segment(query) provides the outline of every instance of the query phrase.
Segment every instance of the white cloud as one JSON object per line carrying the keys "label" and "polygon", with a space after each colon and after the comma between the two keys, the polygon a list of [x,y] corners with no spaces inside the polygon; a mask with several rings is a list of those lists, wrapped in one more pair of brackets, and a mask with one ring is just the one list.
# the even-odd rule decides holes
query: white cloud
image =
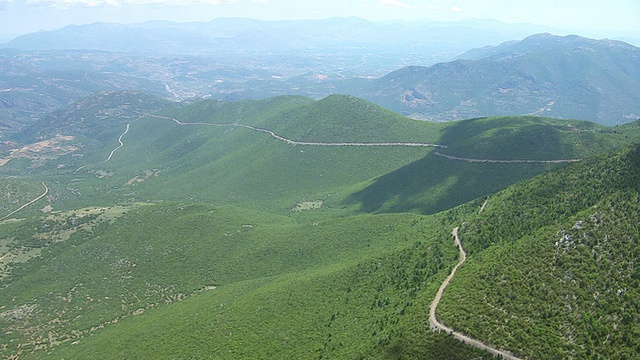
{"label": "white cloud", "polygon": [[378,5],[386,7],[401,8],[406,9],[413,8],[414,6],[408,3],[397,0],[378,0]]}
{"label": "white cloud", "polygon": [[456,12],[460,12],[464,11],[463,8],[462,8],[458,6],[453,6],[451,9],[451,11]]}

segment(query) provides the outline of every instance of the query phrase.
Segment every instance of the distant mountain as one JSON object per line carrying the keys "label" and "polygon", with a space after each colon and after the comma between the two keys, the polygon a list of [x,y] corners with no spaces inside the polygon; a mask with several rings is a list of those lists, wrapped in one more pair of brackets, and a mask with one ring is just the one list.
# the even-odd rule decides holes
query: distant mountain
{"label": "distant mountain", "polygon": [[536,115],[556,117],[585,119],[607,125],[629,122],[640,118],[640,49],[622,42],[607,40],[595,40],[574,36],[560,37],[548,34],[538,34],[517,42],[510,42],[497,46],[468,51],[457,60],[428,67],[413,66],[404,68],[374,80],[363,80],[347,85],[342,91],[355,94],[405,115],[437,121],[496,115]]}
{"label": "distant mountain", "polygon": [[[92,64],[83,63],[77,59],[90,55],[81,52],[57,53],[47,51],[27,54],[16,50],[0,50],[0,136],[2,130],[15,131],[47,114],[97,92],[136,89],[158,94],[166,93],[166,88],[162,83],[149,78],[148,74],[127,71],[117,55],[103,53],[99,55],[91,54],[103,58],[108,57],[111,61],[111,67],[107,67],[97,61]],[[136,63],[132,60],[129,64]]]}
{"label": "distant mountain", "polygon": [[98,138],[102,132],[126,123],[134,121],[148,114],[166,108],[175,107],[179,104],[142,92],[130,90],[126,91],[106,91],[93,94],[80,101],[53,112],[25,128],[20,134],[22,138],[44,136],[57,133],[62,133],[74,135],[80,135]]}
{"label": "distant mountain", "polygon": [[597,40],[574,35],[562,36],[557,36],[547,33],[543,33],[528,37],[520,41],[511,41],[505,42],[497,46],[490,46],[469,50],[457,57],[457,59],[468,60],[473,60],[490,59],[494,60],[512,58],[538,53],[566,53],[573,52],[579,49],[601,52],[612,51],[620,51],[637,52],[637,48],[625,42],[605,39]]}
{"label": "distant mountain", "polygon": [[331,49],[335,51],[352,51],[364,47],[375,52],[381,49],[405,49],[405,56],[415,52],[424,54],[426,49],[430,53],[445,52],[453,55],[474,46],[501,41],[542,31],[544,27],[529,25],[510,25],[490,20],[476,20],[451,23],[423,22],[405,22],[377,23],[354,17],[316,20],[267,21],[237,18],[221,18],[206,22],[189,23],[155,22],[126,25],[107,23],[96,23],[84,25],[74,25],[53,31],[45,31],[24,35],[7,43],[2,47],[27,50],[62,49],[86,49],[159,54],[209,54],[223,50],[229,52],[267,50]]}

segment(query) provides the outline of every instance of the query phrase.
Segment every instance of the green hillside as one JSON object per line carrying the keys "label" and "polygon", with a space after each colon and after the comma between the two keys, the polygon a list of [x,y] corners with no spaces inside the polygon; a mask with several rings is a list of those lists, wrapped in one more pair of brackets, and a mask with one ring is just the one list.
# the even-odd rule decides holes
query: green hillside
{"label": "green hillside", "polygon": [[9,216],[9,214],[34,198],[43,193],[43,187],[38,181],[12,178],[3,178],[0,182],[0,219]]}
{"label": "green hillside", "polygon": [[528,358],[544,359],[563,358],[635,358],[640,345],[638,327],[638,273],[636,266],[640,217],[640,147],[636,146],[567,167],[561,171],[546,174],[491,196],[484,211],[463,224],[461,236],[471,257],[460,270],[439,310],[443,320],[460,331],[510,349]]}
{"label": "green hillside", "polygon": [[113,131],[114,127],[134,121],[146,114],[155,112],[160,109],[178,106],[177,104],[143,92],[135,91],[106,91],[93,94],[81,100],[45,116],[21,132],[19,138],[24,139],[46,136],[57,133],[63,133],[67,135],[81,135],[98,140],[104,140],[114,136]]}
{"label": "green hillside", "polygon": [[[145,94],[100,94],[61,112],[60,120],[34,138],[23,132],[23,143],[4,142],[2,163],[4,215],[27,203],[26,207],[0,222],[1,249],[0,340],[2,356],[73,358],[391,358],[490,358],[487,354],[430,329],[427,311],[440,285],[459,259],[450,231],[458,225],[469,257],[445,293],[437,315],[455,329],[527,358],[587,357],[595,354],[620,358],[636,349],[632,319],[637,318],[634,266],[638,180],[638,150],[624,147],[640,141],[639,122],[610,128],[583,121],[530,117],[491,117],[439,124],[410,120],[352,96],[334,95],[318,101],[301,97],[280,97],[259,101],[222,102],[208,100],[181,107],[166,107],[163,101],[147,103]],[[134,106],[127,106],[133,98],[142,99]],[[591,321],[604,325],[595,331]]]}
{"label": "green hillside", "polygon": [[[362,210],[369,212],[393,212],[416,211],[427,213],[442,211],[482,196],[486,196],[519,181],[565,165],[562,161],[557,163],[547,161],[583,159],[624,144],[640,141],[640,123],[636,122],[614,128],[601,126],[590,122],[534,117],[491,117],[448,123],[442,130],[438,143],[447,144],[447,148],[440,149],[395,171],[377,177],[366,186],[348,195],[346,204],[358,204]],[[450,160],[437,154],[455,156],[462,160]],[[471,162],[465,160],[490,160],[487,162]]]}
{"label": "green hillside", "polygon": [[[322,202],[324,209],[355,211],[411,211],[434,213],[489,194],[518,181],[562,165],[546,163],[473,163],[448,159],[435,153],[466,158],[486,158],[496,160],[552,160],[579,159],[640,139],[638,126],[605,127],[585,122],[529,117],[486,118],[439,124],[408,119],[365,101],[348,96],[334,95],[318,101],[300,97],[279,97],[258,101],[227,102],[208,100],[180,108],[166,109],[153,116],[140,117],[140,107],[117,107],[112,98],[103,96],[105,108],[122,110],[94,124],[91,132],[70,131],[78,121],[77,129],[85,129],[82,113],[96,112],[95,99],[88,101],[90,111],[75,106],[74,116],[55,131],[77,135],[67,142],[77,151],[64,151],[39,160],[13,159],[0,170],[8,174],[20,174],[37,166],[36,172],[56,180],[58,193],[54,207],[70,209],[89,205],[87,196],[107,204],[124,199],[131,201],[151,201],[162,199],[227,203],[280,212],[288,211],[305,202]],[[444,147],[390,146],[316,146],[307,143],[391,143],[395,142],[438,144]],[[306,146],[288,143],[284,140],[306,142]]]}
{"label": "green hillside", "polygon": [[[435,354],[465,358],[473,352],[425,328],[426,307],[455,259],[456,251],[446,230],[451,220],[443,217],[426,218],[418,215],[369,215],[337,220],[297,224],[289,218],[225,207],[166,204],[162,205],[140,205],[123,209],[109,208],[52,214],[3,228],[3,236],[30,240],[33,248],[48,243],[46,255],[15,267],[0,296],[1,302],[9,308],[1,313],[2,342],[9,345],[4,354],[16,353],[25,356],[34,350],[60,348],[55,357],[140,357],[169,358],[186,356],[205,357],[334,357],[380,356],[387,353]],[[75,229],[65,241],[60,240],[62,233]]]}
{"label": "green hillside", "polygon": [[[66,241],[47,248],[50,256],[17,267],[2,296],[3,302],[13,304],[14,310],[4,312],[2,319],[13,316],[12,331],[2,336],[5,343],[30,342],[21,349],[23,356],[39,346],[50,350],[46,357],[69,358],[96,356],[100,358],[139,357],[169,358],[182,357],[251,358],[465,358],[481,356],[443,334],[430,331],[427,324],[427,310],[437,288],[458,257],[449,233],[452,227],[462,224],[462,239],[470,257],[456,275],[438,309],[438,317],[457,330],[526,358],[590,357],[633,358],[637,347],[637,279],[635,267],[640,191],[640,147],[627,148],[535,177],[491,196],[481,212],[482,199],[437,215],[365,215],[314,223],[227,207],[191,206],[180,204],[147,205],[131,209],[109,225],[97,225],[90,236],[79,232]],[[58,336],[37,338],[35,329]],[[13,232],[32,230],[33,225],[24,224]]]}

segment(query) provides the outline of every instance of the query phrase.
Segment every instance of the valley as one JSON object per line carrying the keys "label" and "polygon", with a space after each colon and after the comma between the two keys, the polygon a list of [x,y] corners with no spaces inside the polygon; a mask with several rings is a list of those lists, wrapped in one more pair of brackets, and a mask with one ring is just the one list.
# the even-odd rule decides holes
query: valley
{"label": "valley", "polygon": [[[83,157],[60,156],[32,169],[32,176],[48,178],[46,194],[38,194],[2,216],[23,221],[2,221],[3,238],[7,238],[3,303],[15,304],[0,317],[11,330],[2,341],[13,345],[5,351],[28,357],[48,354],[81,354],[87,349],[103,348],[102,339],[113,339],[112,331],[134,334],[114,336],[123,340],[150,327],[148,322],[195,306],[197,314],[221,317],[238,332],[254,320],[279,328],[280,315],[265,318],[247,310],[268,308],[265,294],[296,293],[284,309],[304,319],[302,308],[318,306],[308,294],[332,292],[347,305],[349,316],[326,312],[337,304],[331,302],[318,314],[342,322],[369,315],[374,323],[366,322],[350,331],[317,333],[306,340],[300,339],[285,354],[299,354],[318,338],[338,336],[335,346],[316,348],[320,353],[333,354],[342,351],[367,357],[386,351],[433,354],[443,351],[437,344],[418,351],[419,344],[445,341],[450,326],[445,314],[442,333],[430,332],[428,324],[447,285],[466,256],[459,242],[454,247],[446,231],[490,210],[494,201],[476,200],[491,193],[479,191],[514,180],[501,174],[516,174],[525,166],[538,173],[589,157],[595,143],[613,149],[640,137],[636,123],[612,131],[591,123],[573,121],[568,129],[562,120],[539,118],[488,118],[447,125],[425,123],[401,117],[351,97],[335,96],[318,101],[293,97],[238,103],[205,102],[141,117],[126,124],[114,116],[116,126],[94,133],[84,132],[86,145],[78,147]],[[285,201],[271,195],[281,182],[269,183],[268,171],[257,171],[255,181],[242,172],[236,176],[225,160],[213,168],[232,180],[226,189],[241,189],[244,183],[267,197],[248,196],[251,202],[230,198],[222,184],[220,189],[174,186],[182,182],[173,178],[191,166],[190,178],[216,162],[190,162],[202,155],[237,158],[232,147],[250,147],[248,154],[261,154],[266,165],[273,168],[286,153],[288,168],[275,169],[282,175],[300,182],[300,175],[339,156],[346,168],[361,166],[366,177],[342,179],[327,169],[312,172],[302,187],[290,186]],[[427,216],[405,211],[390,215],[393,199],[370,216],[364,199],[354,203],[354,194],[370,191],[388,196],[400,181],[420,181],[425,172],[405,172],[397,162],[388,163],[387,168],[402,173],[382,192],[366,180],[394,151],[412,167],[425,161],[443,166],[437,176],[431,175],[432,190],[453,209]],[[508,153],[496,152],[504,143],[485,143],[485,135],[511,127],[515,130],[505,137],[491,135],[491,139],[517,140],[518,133],[541,142],[525,145],[521,155],[513,145]],[[461,169],[481,185],[467,188],[470,204],[442,189],[453,185],[448,179]],[[224,347],[236,356],[254,357],[249,351],[264,353],[269,336],[252,338],[255,348]],[[480,341],[465,340],[474,350],[458,345],[452,347],[461,358],[480,350],[503,355]],[[423,323],[422,327],[419,343],[409,342],[402,333]],[[139,354],[146,341],[117,345],[127,354]],[[319,124],[299,122],[322,108],[321,133],[313,128]],[[335,119],[323,109],[344,107],[352,111],[348,127],[344,127],[345,110],[336,111]],[[168,327],[154,329],[156,336],[184,339]],[[377,292],[353,293],[354,284],[370,282]],[[167,162],[161,171],[152,171],[168,153],[179,160],[179,166]],[[465,152],[496,158],[466,162]],[[354,345],[366,337],[377,343],[366,350]],[[111,135],[101,147],[90,146],[106,132]],[[23,295],[21,281],[39,285]],[[227,312],[224,305],[233,298],[244,299]],[[300,169],[290,167],[311,154],[315,161],[302,163]],[[162,150],[160,143],[172,143],[179,152]],[[386,264],[379,277],[369,278],[382,263]],[[168,341],[161,354],[176,354]],[[205,304],[212,300],[221,304],[215,312]],[[433,148],[452,153],[451,158],[439,156]],[[471,339],[459,333],[456,326],[452,339]],[[371,338],[362,331],[379,325]],[[324,188],[317,175],[332,180]],[[7,174],[20,170],[15,167],[1,169]],[[123,190],[103,192],[107,185]],[[47,213],[38,216],[37,209],[47,207]],[[173,192],[165,201],[161,191]],[[485,166],[499,172],[492,177]],[[591,146],[583,149],[583,136]],[[531,138],[531,132],[547,135]],[[377,161],[361,162],[368,156]],[[389,170],[383,170],[381,182]]]}
{"label": "valley", "polygon": [[637,47],[621,41],[545,33],[546,27],[475,20],[447,23],[425,22],[376,22],[351,17],[293,21],[222,18],[207,22],[119,24],[99,22],[24,35],[0,47],[0,269],[0,357],[8,359],[208,359],[633,359],[640,349],[638,248],[640,218],[640,67]]}

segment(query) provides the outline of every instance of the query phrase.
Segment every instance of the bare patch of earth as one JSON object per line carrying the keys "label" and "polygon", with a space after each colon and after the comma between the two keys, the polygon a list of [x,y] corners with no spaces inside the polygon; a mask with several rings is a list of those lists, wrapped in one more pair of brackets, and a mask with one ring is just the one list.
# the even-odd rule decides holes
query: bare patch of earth
{"label": "bare patch of earth", "polygon": [[292,210],[296,212],[300,212],[302,211],[321,208],[323,206],[324,202],[323,200],[318,200],[314,201],[304,201],[296,204],[296,205]]}
{"label": "bare patch of earth", "polygon": [[135,177],[127,181],[126,185],[129,186],[133,184],[140,183],[141,183],[147,180],[153,176],[158,176],[161,170],[157,169],[152,169],[154,170],[145,170],[144,169],[143,174],[135,176]]}
{"label": "bare patch of earth", "polygon": [[97,178],[105,178],[113,176],[114,174],[113,172],[102,170],[93,170],[88,173],[94,174]]}
{"label": "bare patch of earth", "polygon": [[32,167],[36,167],[44,164],[47,160],[56,159],[60,156],[78,151],[81,147],[81,144],[76,141],[75,137],[58,134],[56,136],[50,139],[44,140],[38,142],[15,148],[9,150],[9,155],[6,156],[0,159],[0,167],[6,164],[12,159],[25,158],[30,159],[32,163]]}

